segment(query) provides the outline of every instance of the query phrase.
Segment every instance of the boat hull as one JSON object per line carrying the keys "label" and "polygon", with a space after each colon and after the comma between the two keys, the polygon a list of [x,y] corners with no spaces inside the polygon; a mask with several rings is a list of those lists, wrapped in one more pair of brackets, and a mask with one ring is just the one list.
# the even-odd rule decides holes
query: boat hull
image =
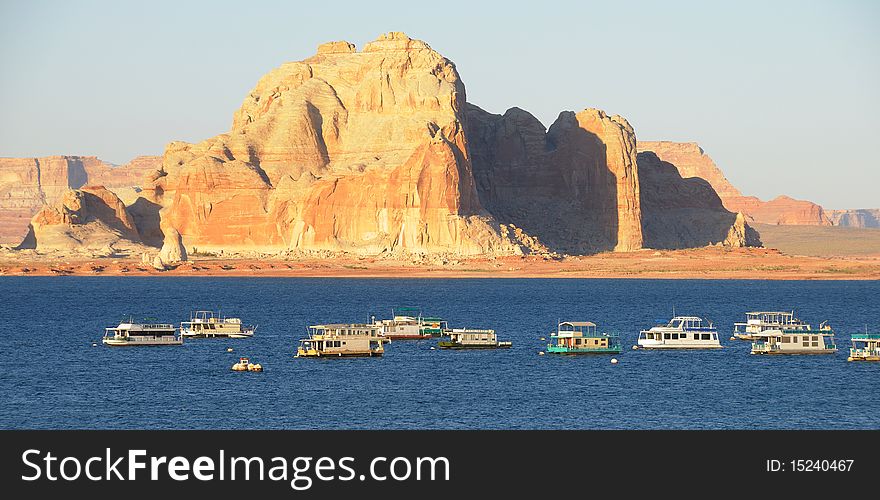
{"label": "boat hull", "polygon": [[596,349],[573,349],[562,347],[548,345],[546,352],[555,354],[570,355],[608,354],[621,354],[621,349],[616,347],[612,348]]}
{"label": "boat hull", "polygon": [[639,344],[639,349],[650,350],[715,350],[720,349],[724,346],[719,345],[703,346],[684,346],[662,345],[647,345]]}
{"label": "boat hull", "polygon": [[303,352],[301,351],[296,354],[295,358],[345,358],[368,357],[379,357],[383,356],[384,352],[369,351],[371,352],[358,352],[336,353],[324,353],[311,351]]}
{"label": "boat hull", "polygon": [[230,333],[213,333],[195,332],[185,331],[180,334],[184,337],[189,338],[249,338],[253,337],[253,332],[248,333],[244,332]]}
{"label": "boat hull", "polygon": [[775,350],[771,351],[763,350],[755,350],[751,350],[751,354],[760,355],[812,355],[835,354],[838,349],[826,349],[804,350],[791,350],[787,351]]}
{"label": "boat hull", "polygon": [[876,362],[880,361],[880,355],[868,355],[864,356],[849,356],[847,361],[857,361],[872,362]]}
{"label": "boat hull", "polygon": [[495,344],[477,345],[470,344],[472,345],[454,343],[448,342],[439,342],[437,346],[441,349],[452,349],[456,350],[473,349],[503,349],[512,347],[512,344],[503,342]]}
{"label": "boat hull", "polygon": [[133,341],[109,339],[103,339],[103,344],[110,347],[125,347],[148,346],[171,346],[182,345],[183,341],[182,339],[170,341]]}

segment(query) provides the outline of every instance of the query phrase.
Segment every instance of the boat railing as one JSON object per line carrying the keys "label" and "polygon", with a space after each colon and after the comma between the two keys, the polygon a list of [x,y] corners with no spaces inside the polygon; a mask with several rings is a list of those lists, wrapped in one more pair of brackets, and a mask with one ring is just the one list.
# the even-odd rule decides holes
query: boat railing
{"label": "boat railing", "polygon": [[758,351],[772,351],[779,350],[780,346],[777,344],[772,344],[762,341],[758,341],[752,343],[752,349]]}

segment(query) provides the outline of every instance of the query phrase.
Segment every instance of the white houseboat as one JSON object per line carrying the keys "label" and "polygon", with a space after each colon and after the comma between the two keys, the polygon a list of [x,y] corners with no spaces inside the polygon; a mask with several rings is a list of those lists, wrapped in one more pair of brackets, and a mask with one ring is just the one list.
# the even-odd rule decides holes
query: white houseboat
{"label": "white houseboat", "polygon": [[380,335],[389,340],[412,340],[425,339],[442,335],[445,327],[445,321],[435,317],[424,317],[418,307],[401,307],[392,311],[392,319],[374,320],[372,322],[380,327]]}
{"label": "white houseboat", "polygon": [[770,330],[753,334],[754,339],[751,350],[751,354],[832,354],[838,351],[834,341],[834,334],[830,326],[823,322],[818,330],[804,330],[799,328]]}
{"label": "white houseboat", "polygon": [[125,320],[116,327],[106,328],[102,341],[106,346],[152,346],[183,345],[183,338],[176,335],[177,331],[174,325],[161,323],[136,323],[130,318]]}
{"label": "white houseboat", "polygon": [[229,338],[244,338],[253,337],[256,327],[243,325],[241,319],[230,317],[221,317],[218,311],[216,314],[212,311],[196,311],[192,313],[189,321],[182,322],[180,327],[181,335],[185,337],[202,338],[214,338],[218,337]]}
{"label": "white houseboat", "polygon": [[664,326],[656,326],[640,332],[637,343],[639,348],[648,349],[716,349],[722,347],[719,340],[717,331],[711,323],[695,316],[675,316]]}
{"label": "white houseboat", "polygon": [[329,324],[310,326],[309,338],[300,340],[300,344],[297,351],[296,357],[369,357],[382,356],[384,352],[383,344],[385,340],[379,335],[380,329],[376,324]]}
{"label": "white houseboat", "polygon": [[734,323],[733,339],[746,340],[755,340],[757,335],[769,330],[793,330],[806,331],[810,330],[810,325],[794,317],[794,312],[764,311],[758,311],[756,312],[746,312],[747,322]]}
{"label": "white houseboat", "polygon": [[445,349],[480,349],[511,348],[512,342],[498,342],[496,332],[490,329],[452,329],[448,331],[451,340],[438,342],[438,347]]}

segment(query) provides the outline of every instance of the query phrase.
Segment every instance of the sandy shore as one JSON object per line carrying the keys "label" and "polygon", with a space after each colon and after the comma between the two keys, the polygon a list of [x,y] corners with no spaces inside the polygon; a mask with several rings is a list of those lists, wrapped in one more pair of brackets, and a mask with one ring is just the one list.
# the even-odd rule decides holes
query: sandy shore
{"label": "sandy shore", "polygon": [[370,278],[557,278],[770,279],[873,280],[880,279],[880,255],[855,257],[814,257],[786,255],[771,249],[742,249],[703,248],[671,251],[646,250],[629,253],[610,253],[578,257],[550,258],[538,256],[458,259],[452,258],[435,258],[420,262],[370,258],[349,258],[286,260],[275,257],[251,259],[195,258],[163,272],[141,263],[140,259],[115,257],[97,258],[77,258],[69,256],[0,256],[0,276],[196,276],[265,277],[347,277]]}

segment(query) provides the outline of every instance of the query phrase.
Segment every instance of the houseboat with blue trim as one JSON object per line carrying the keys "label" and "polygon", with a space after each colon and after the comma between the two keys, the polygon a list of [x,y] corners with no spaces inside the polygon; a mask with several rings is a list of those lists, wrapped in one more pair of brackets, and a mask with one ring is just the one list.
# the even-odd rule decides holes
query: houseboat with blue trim
{"label": "houseboat with blue trim", "polygon": [[847,361],[880,361],[880,333],[866,333],[853,334],[851,337],[852,346],[850,350],[850,354]]}
{"label": "houseboat with blue trim", "polygon": [[621,344],[619,335],[615,333],[598,332],[596,323],[586,321],[567,321],[558,323],[556,331],[550,334],[551,340],[546,349],[548,353],[561,354],[617,354],[621,352]]}

